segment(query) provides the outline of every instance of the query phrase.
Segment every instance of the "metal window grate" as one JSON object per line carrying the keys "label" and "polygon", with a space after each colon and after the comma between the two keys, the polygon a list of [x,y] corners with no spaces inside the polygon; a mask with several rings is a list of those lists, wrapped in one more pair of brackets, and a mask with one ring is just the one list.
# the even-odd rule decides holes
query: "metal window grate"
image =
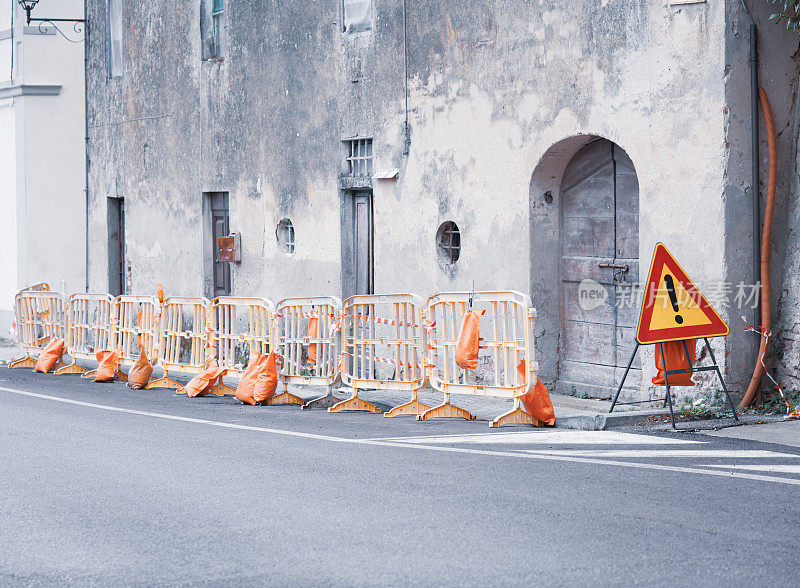
{"label": "metal window grate", "polygon": [[447,263],[451,264],[455,264],[458,260],[460,256],[460,231],[457,225],[451,221],[445,221],[439,228],[437,232],[437,243],[441,259]]}
{"label": "metal window grate", "polygon": [[373,171],[372,148],[372,139],[350,139],[345,142],[348,143],[348,155],[346,159],[348,168],[348,175],[355,177],[362,176],[371,176]]}

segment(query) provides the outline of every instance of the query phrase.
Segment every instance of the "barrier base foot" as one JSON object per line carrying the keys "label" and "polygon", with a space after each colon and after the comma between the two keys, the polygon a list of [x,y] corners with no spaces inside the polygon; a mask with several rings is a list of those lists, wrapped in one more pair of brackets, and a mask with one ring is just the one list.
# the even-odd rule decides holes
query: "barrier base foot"
{"label": "barrier base foot", "polygon": [[516,408],[499,416],[491,423],[490,427],[499,427],[505,425],[520,424],[531,425],[536,427],[541,426],[541,422],[532,415],[521,408]]}
{"label": "barrier base foot", "polygon": [[433,418],[462,418],[469,421],[476,420],[476,417],[468,411],[453,405],[449,402],[446,402],[441,405],[430,409],[417,416],[418,420],[427,420]]}
{"label": "barrier base foot", "polygon": [[430,410],[431,410],[431,407],[420,402],[416,399],[393,408],[384,414],[383,417],[390,418],[405,415],[421,415]]}
{"label": "barrier base foot", "polygon": [[153,380],[143,387],[146,389],[159,388],[174,389],[180,389],[184,385],[172,379],[167,376],[163,376],[163,377]]}
{"label": "barrier base foot", "polygon": [[75,374],[85,374],[88,370],[73,362],[74,363],[65,366],[58,369],[54,372],[56,375]]}
{"label": "barrier base foot", "polygon": [[320,408],[327,409],[342,401],[330,392],[326,395],[307,402],[302,406],[302,409],[306,410],[314,408]]}
{"label": "barrier base foot", "polygon": [[218,382],[211,387],[208,391],[208,395],[222,396],[229,395],[235,395],[236,389],[221,382]]}
{"label": "barrier base foot", "polygon": [[358,397],[357,393],[354,393],[351,397],[328,408],[328,412],[333,413],[344,411],[363,411],[375,413],[380,413],[381,411],[377,406],[365,401]]}
{"label": "barrier base foot", "polygon": [[[127,382],[128,378],[126,374],[119,370],[115,371],[115,380],[123,382]],[[81,375],[81,378],[90,379],[94,378],[97,374],[97,369],[94,369],[87,371]]]}
{"label": "barrier base foot", "polygon": [[54,365],[54,370],[53,372],[54,374],[67,367],[69,367],[74,364],[67,364],[60,360],[59,360],[55,366]]}
{"label": "barrier base foot", "polygon": [[26,356],[21,358],[15,359],[8,363],[8,369],[21,368],[29,368],[33,369],[36,364],[36,359]]}
{"label": "barrier base foot", "polygon": [[302,406],[305,405],[305,400],[287,391],[273,396],[262,403],[264,405],[298,405]]}

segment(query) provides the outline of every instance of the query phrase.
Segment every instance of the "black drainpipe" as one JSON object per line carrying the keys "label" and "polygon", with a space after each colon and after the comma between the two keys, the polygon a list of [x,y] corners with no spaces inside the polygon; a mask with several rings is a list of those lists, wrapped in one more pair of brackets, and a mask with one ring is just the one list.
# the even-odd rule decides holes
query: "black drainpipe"
{"label": "black drainpipe", "polygon": [[[757,27],[744,1],[741,0],[744,11],[750,23],[749,27],[750,39],[750,53],[749,57],[751,80],[751,133],[752,165],[752,205],[753,227],[753,249],[754,271],[753,284],[760,282],[760,241],[761,223],[759,187],[759,134],[758,111],[759,107],[758,94],[759,83],[758,78],[758,71],[759,67]],[[755,311],[754,325],[761,325],[761,306],[757,305]]]}

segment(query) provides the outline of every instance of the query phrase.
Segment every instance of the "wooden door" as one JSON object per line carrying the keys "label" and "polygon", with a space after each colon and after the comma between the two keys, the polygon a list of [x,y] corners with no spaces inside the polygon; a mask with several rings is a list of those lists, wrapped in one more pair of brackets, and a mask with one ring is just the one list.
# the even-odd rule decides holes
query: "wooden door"
{"label": "wooden door", "polygon": [[[601,398],[610,397],[618,384],[634,346],[639,300],[633,300],[631,285],[639,279],[638,222],[639,218],[638,181],[632,162],[623,150],[608,140],[598,139],[582,148],[567,166],[561,183],[561,243],[560,280],[561,333],[558,392]],[[638,359],[626,382],[626,389],[638,389],[642,377]]]}
{"label": "wooden door", "polygon": [[360,191],[354,193],[353,209],[354,213],[353,223],[354,231],[354,254],[353,258],[354,264],[355,287],[354,294],[373,294],[373,228],[372,195],[371,191]]}

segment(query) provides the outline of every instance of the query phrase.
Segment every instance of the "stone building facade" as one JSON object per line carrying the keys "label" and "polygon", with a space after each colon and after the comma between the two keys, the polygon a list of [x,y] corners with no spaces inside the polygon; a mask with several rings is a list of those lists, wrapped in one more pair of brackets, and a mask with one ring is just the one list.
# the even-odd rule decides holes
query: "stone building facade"
{"label": "stone building facade", "polygon": [[[530,294],[538,311],[537,348],[543,382],[556,391],[608,396],[627,362],[636,326],[636,309],[623,304],[629,284],[644,279],[655,242],[664,241],[693,278],[719,294],[754,280],[751,142],[750,37],[742,0],[691,2],[616,0],[567,3],[519,0],[442,2],[427,0],[189,0],[185,2],[87,0],[93,26],[88,65],[90,290],[105,290],[121,271],[130,292],[151,292],[158,281],[170,295],[259,295],[275,300],[294,295],[413,292],[426,296],[438,291],[515,289]],[[761,74],[782,128],[781,169],[789,171],[795,124],[796,38],[768,22],[769,5],[747,1],[762,33]],[[755,347],[752,336],[740,334],[740,315],[755,316],[752,308],[737,309],[716,305],[731,325],[731,337],[715,340],[731,387],[740,394],[746,385]],[[241,235],[241,263],[214,264],[213,237],[231,231]],[[590,311],[578,305],[577,288],[588,277],[606,286],[607,303]],[[627,395],[648,397],[653,351],[646,350]],[[787,226],[776,221],[774,266],[783,267]],[[113,238],[124,205],[124,247]]]}

